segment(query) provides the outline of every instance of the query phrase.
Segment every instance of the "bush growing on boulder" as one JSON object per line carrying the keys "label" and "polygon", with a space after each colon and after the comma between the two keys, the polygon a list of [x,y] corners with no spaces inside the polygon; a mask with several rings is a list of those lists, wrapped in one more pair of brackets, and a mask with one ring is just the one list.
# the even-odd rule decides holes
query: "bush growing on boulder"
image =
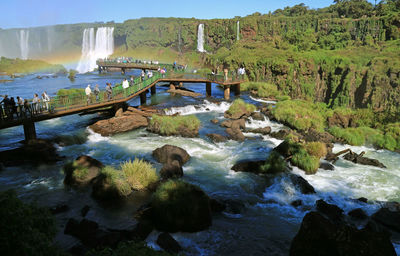
{"label": "bush growing on boulder", "polygon": [[[128,183],[126,178],[123,172],[114,168],[110,166],[105,166],[101,171],[99,177],[103,184],[104,185],[100,187],[106,188],[102,191],[104,189],[99,188],[100,191],[104,193],[104,194],[109,193],[110,193],[110,197],[118,196],[122,197],[127,196],[132,192],[130,184]],[[95,194],[97,190],[96,188],[96,184],[93,189],[93,191]]]}
{"label": "bush growing on boulder", "polygon": [[246,103],[241,99],[236,99],[229,108],[226,112],[227,116],[234,119],[238,119],[244,115],[250,116],[249,115],[256,110],[256,106],[252,104]]}
{"label": "bush growing on boulder", "polygon": [[327,152],[326,144],[321,142],[309,142],[304,144],[304,147],[307,152],[307,153],[320,159],[321,158],[326,156]]}
{"label": "bush growing on boulder", "polygon": [[64,183],[68,185],[76,185],[80,186],[85,185],[89,183],[98,175],[100,170],[104,167],[101,162],[91,157],[83,155],[78,157],[72,162],[67,163],[63,168],[65,175]]}
{"label": "bush growing on boulder", "polygon": [[160,185],[154,194],[151,204],[152,208],[152,220],[158,230],[170,232],[175,232],[179,231],[188,232],[196,232],[205,229],[210,226],[212,221],[211,216],[211,212],[209,203],[210,199],[199,187],[179,180],[170,180]]}
{"label": "bush growing on boulder", "polygon": [[165,116],[153,115],[150,121],[148,129],[150,131],[164,136],[179,135],[185,137],[196,137],[198,134],[198,130],[200,127],[201,122],[195,115],[179,116]]}
{"label": "bush growing on boulder", "polygon": [[13,191],[0,192],[0,200],[1,204],[0,211],[0,255],[60,255],[59,251],[53,245],[53,238],[56,233],[56,224],[54,219],[48,210],[34,205],[29,205],[24,203],[18,199],[16,193]]}
{"label": "bush growing on boulder", "polygon": [[292,163],[297,166],[301,169],[305,171],[306,174],[315,174],[319,167],[319,158],[309,155],[306,150],[302,148],[298,152],[294,154],[291,160]]}
{"label": "bush growing on boulder", "polygon": [[286,171],[287,167],[287,164],[283,158],[278,152],[274,151],[272,151],[268,157],[265,162],[261,167],[261,171],[264,173],[274,174]]}
{"label": "bush growing on boulder", "polygon": [[141,159],[136,159],[133,161],[128,161],[121,164],[121,168],[127,181],[131,187],[135,190],[141,190],[147,188],[151,184],[157,182],[159,178],[158,177],[155,168],[149,163]]}

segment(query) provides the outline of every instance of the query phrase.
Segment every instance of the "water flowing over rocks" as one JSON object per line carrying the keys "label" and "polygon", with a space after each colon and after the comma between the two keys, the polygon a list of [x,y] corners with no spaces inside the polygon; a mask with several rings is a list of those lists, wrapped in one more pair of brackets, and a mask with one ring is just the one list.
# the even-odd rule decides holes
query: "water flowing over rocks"
{"label": "water flowing over rocks", "polygon": [[291,243],[290,256],[315,256],[319,255],[330,256],[345,256],[349,255],[372,256],[383,255],[381,256],[397,255],[390,240],[386,234],[371,231],[364,229],[358,230],[354,227],[341,223],[333,223],[319,213],[315,212],[309,212],[304,217],[299,231]]}

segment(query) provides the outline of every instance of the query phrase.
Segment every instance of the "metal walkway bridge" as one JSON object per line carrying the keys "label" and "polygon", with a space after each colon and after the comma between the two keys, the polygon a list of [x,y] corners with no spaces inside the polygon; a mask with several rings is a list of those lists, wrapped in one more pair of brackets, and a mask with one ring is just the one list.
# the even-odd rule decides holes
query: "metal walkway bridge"
{"label": "metal walkway bridge", "polygon": [[[224,77],[224,75],[215,75],[213,74],[201,75],[190,73],[168,71],[165,75],[154,71],[154,76],[143,81],[138,76],[129,87],[125,89],[120,85],[113,87],[111,99],[108,98],[106,91],[101,91],[97,100],[93,93],[89,101],[85,93],[51,97],[49,102],[45,103],[35,103],[40,105],[29,104],[29,107],[21,107],[16,114],[15,107],[0,105],[0,130],[3,129],[21,125],[24,127],[25,140],[28,141],[36,138],[35,122],[51,119],[68,115],[76,114],[98,109],[119,105],[124,102],[128,101],[139,95],[141,104],[146,104],[146,93],[150,90],[152,95],[156,93],[156,84],[160,82],[165,82],[170,83],[170,88],[174,89],[176,84],[189,83],[205,83],[206,87],[206,97],[211,96],[211,87],[212,83],[221,85],[224,89],[224,97],[227,101],[230,96],[230,89],[232,88],[237,96],[240,94],[240,83],[245,82],[238,77]],[[35,111],[41,107],[42,111]],[[44,110],[45,104],[47,106]]]}

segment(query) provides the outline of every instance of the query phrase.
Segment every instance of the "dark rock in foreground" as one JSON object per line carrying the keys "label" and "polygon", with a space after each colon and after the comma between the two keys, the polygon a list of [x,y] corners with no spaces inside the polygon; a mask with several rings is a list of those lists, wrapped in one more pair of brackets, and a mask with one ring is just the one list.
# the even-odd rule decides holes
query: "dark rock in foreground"
{"label": "dark rock in foreground", "polygon": [[299,175],[292,174],[291,173],[290,178],[293,184],[294,185],[299,188],[302,194],[314,194],[316,193],[314,187],[305,179]]}
{"label": "dark rock in foreground", "polygon": [[304,217],[299,231],[291,243],[290,256],[347,256],[351,255],[364,256],[386,256],[397,255],[388,236],[382,233],[379,233],[363,229],[364,230],[357,230],[356,228],[343,224],[335,224],[317,212],[310,212]]}
{"label": "dark rock in foreground", "polygon": [[[64,167],[65,176],[64,183],[67,185],[82,186],[89,184],[93,179],[97,177],[100,171],[104,166],[101,162],[89,156],[83,155],[76,158],[74,162],[66,164]],[[79,175],[76,174],[79,173]]]}
{"label": "dark rock in foreground", "polygon": [[160,175],[163,180],[166,180],[172,178],[179,178],[183,176],[183,170],[181,166],[179,161],[175,160],[174,160],[171,162],[165,163],[160,171]]}
{"label": "dark rock in foreground", "polygon": [[367,215],[361,208],[356,208],[358,209],[355,209],[349,212],[348,215],[354,219],[363,220],[369,217]]}
{"label": "dark rock in foreground", "polygon": [[152,154],[155,160],[156,160],[161,163],[165,164],[166,163],[170,163],[175,160],[177,160],[180,164],[182,166],[190,159],[190,155],[187,152],[187,151],[179,147],[171,145],[164,145],[163,147],[155,149]]}
{"label": "dark rock in foreground", "polygon": [[246,172],[255,173],[257,174],[261,172],[261,166],[266,162],[262,160],[258,160],[256,161],[242,161],[237,163],[233,166],[230,168],[236,172]]}
{"label": "dark rock in foreground", "polygon": [[400,211],[391,211],[390,209],[386,208],[382,208],[372,215],[372,219],[381,224],[385,226],[398,232],[400,232]]}
{"label": "dark rock in foreground", "polygon": [[332,221],[337,222],[341,221],[343,218],[343,210],[337,206],[335,205],[326,203],[324,200],[321,199],[316,202],[316,206],[317,210],[323,214],[327,217]]}
{"label": "dark rock in foreground", "polygon": [[167,252],[170,253],[174,254],[179,253],[182,249],[178,242],[168,233],[164,232],[159,235],[156,242],[157,242],[158,245]]}

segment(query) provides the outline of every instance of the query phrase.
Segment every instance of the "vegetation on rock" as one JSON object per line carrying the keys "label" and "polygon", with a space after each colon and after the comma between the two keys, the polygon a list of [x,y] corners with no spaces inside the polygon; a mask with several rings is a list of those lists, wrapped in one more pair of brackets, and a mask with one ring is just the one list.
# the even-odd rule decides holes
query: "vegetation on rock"
{"label": "vegetation on rock", "polygon": [[153,183],[157,182],[159,178],[154,167],[149,163],[143,160],[144,159],[139,159],[135,158],[134,161],[127,161],[121,164],[121,168],[128,183],[132,189],[137,190],[142,190],[146,188]]}
{"label": "vegetation on rock", "polygon": [[198,130],[200,127],[201,122],[195,115],[177,116],[167,116],[153,115],[150,121],[148,129],[152,132],[160,134],[166,136],[176,135],[186,137],[194,137],[198,135]]}
{"label": "vegetation on rock", "polygon": [[245,101],[241,99],[235,99],[229,108],[225,113],[226,113],[228,117],[235,119],[238,119],[244,115],[248,116],[257,109],[255,105],[244,102]]}
{"label": "vegetation on rock", "polygon": [[0,72],[4,72],[8,74],[23,73],[30,73],[40,71],[40,72],[59,73],[66,73],[66,69],[61,65],[56,65],[50,64],[44,61],[38,60],[28,60],[16,59],[12,59],[1,57],[0,60]]}
{"label": "vegetation on rock", "polygon": [[284,172],[286,171],[288,167],[286,162],[283,158],[278,152],[274,151],[272,151],[268,157],[265,162],[260,168],[262,173],[273,174]]}

